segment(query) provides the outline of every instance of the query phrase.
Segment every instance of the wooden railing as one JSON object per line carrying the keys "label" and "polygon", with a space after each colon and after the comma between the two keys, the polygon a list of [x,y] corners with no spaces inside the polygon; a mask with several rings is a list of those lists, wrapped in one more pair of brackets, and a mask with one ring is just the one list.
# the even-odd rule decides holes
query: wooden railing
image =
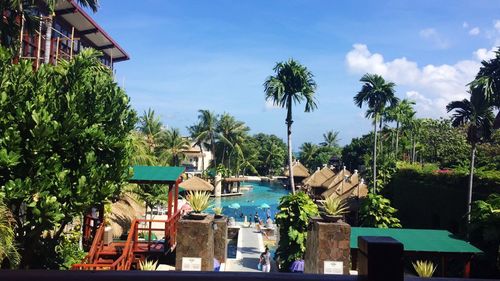
{"label": "wooden railing", "polygon": [[93,235],[94,238],[91,246],[89,251],[85,257],[84,259],[84,263],[88,263],[90,264],[95,262],[98,258],[99,254],[102,250],[104,245],[103,239],[105,228],[105,223],[103,222],[102,224],[97,227],[97,231],[95,231],[95,235]]}
{"label": "wooden railing", "polygon": [[96,239],[93,239],[96,237],[97,231],[101,223],[99,218],[95,218],[90,215],[85,215],[83,225],[83,235],[82,240],[83,246],[85,250],[90,250],[92,245]]}
{"label": "wooden railing", "polygon": [[[178,210],[167,220],[165,231],[165,239],[169,238],[168,239],[168,245],[170,248],[172,251],[176,244],[176,237],[177,223],[179,220],[181,216],[181,212],[182,211]],[[166,242],[165,245],[165,249],[167,245],[167,243]]]}

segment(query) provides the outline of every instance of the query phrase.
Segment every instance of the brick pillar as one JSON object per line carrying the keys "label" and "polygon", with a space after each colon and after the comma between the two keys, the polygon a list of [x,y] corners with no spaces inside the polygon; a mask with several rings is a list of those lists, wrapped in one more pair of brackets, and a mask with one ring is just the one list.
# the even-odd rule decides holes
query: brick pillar
{"label": "brick pillar", "polygon": [[387,280],[400,281],[404,281],[403,247],[403,244],[391,237],[363,236],[358,237],[358,250],[357,259],[358,275],[368,277],[368,280],[373,281],[383,281]]}
{"label": "brick pillar", "polygon": [[180,218],[177,224],[176,271],[182,271],[182,258],[184,257],[201,258],[201,271],[214,271],[214,239],[213,220],[213,216],[208,215],[202,220],[192,220]]}
{"label": "brick pillar", "polygon": [[343,274],[348,276],[350,267],[350,237],[351,229],[350,225],[343,222],[339,222],[333,223],[320,221],[318,218],[310,222],[306,245],[304,273],[324,274],[324,261],[335,261],[343,263]]}
{"label": "brick pillar", "polygon": [[215,219],[214,222],[217,227],[215,231],[214,232],[214,256],[220,263],[224,263],[226,261],[227,257],[227,246],[228,232],[227,217],[224,217],[220,219]]}

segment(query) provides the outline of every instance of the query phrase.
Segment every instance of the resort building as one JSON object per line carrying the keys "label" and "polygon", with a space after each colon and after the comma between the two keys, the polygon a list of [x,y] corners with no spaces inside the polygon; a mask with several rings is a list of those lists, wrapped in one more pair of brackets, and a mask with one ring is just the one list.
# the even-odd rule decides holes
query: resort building
{"label": "resort building", "polygon": [[[22,32],[22,41],[19,52],[20,57],[34,60],[36,67],[45,62],[55,64],[61,59],[69,59],[76,54],[85,48],[93,48],[103,53],[101,60],[103,64],[112,68],[115,62],[128,60],[129,56],[121,46],[96,22],[91,17],[88,13],[73,0],[56,1],[55,14],[52,25],[48,24],[48,14],[47,0],[35,0],[33,13],[42,19],[37,27],[29,33],[27,28],[24,28],[24,19],[20,19]],[[47,28],[51,28],[50,37],[47,36]],[[49,40],[50,44],[46,44]]]}
{"label": "resort building", "polygon": [[193,143],[192,142],[188,149],[183,150],[184,159],[180,164],[185,167],[188,174],[200,174],[209,167],[210,163],[213,159],[213,155],[211,151],[205,150],[201,150],[199,146],[198,146]]}
{"label": "resort building", "polygon": [[313,174],[302,181],[303,187],[313,198],[320,199],[325,199],[331,197],[344,199],[348,199],[352,197],[359,198],[365,197],[368,192],[367,186],[362,179],[359,178],[359,174],[356,169],[353,174],[345,168],[335,173],[333,170],[325,166],[321,170],[319,169]]}
{"label": "resort building", "polygon": [[[296,186],[300,188],[301,186],[301,182],[306,178],[310,176],[310,174],[308,170],[303,164],[298,161],[294,161],[292,165],[294,181]],[[289,177],[289,169],[288,166],[284,172],[284,176]]]}

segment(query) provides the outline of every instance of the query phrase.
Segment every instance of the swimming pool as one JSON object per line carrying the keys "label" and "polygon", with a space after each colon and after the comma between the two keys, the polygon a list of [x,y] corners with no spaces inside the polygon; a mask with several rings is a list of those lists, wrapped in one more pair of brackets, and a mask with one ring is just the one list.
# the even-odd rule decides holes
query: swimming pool
{"label": "swimming pool", "polygon": [[[270,207],[271,216],[273,220],[276,213],[280,198],[290,192],[281,186],[283,185],[264,182],[242,182],[241,186],[251,186],[252,188],[248,190],[242,190],[243,195],[239,196],[214,198],[214,206],[218,206],[223,207],[223,214],[229,217],[233,217],[238,221],[243,221],[241,214],[246,215],[253,223],[253,217],[256,211],[258,212],[260,218],[265,222],[267,210],[257,208],[262,204],[268,204]],[[230,209],[229,205],[237,202],[240,205],[240,209]]]}

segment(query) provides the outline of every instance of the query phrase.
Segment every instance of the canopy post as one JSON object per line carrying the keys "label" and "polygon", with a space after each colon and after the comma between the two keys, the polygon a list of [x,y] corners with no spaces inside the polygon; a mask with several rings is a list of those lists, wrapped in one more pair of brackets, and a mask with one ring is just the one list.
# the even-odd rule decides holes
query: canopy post
{"label": "canopy post", "polygon": [[471,261],[471,257],[469,256],[466,261],[464,268],[464,276],[462,277],[466,278],[470,278],[470,271]]}

